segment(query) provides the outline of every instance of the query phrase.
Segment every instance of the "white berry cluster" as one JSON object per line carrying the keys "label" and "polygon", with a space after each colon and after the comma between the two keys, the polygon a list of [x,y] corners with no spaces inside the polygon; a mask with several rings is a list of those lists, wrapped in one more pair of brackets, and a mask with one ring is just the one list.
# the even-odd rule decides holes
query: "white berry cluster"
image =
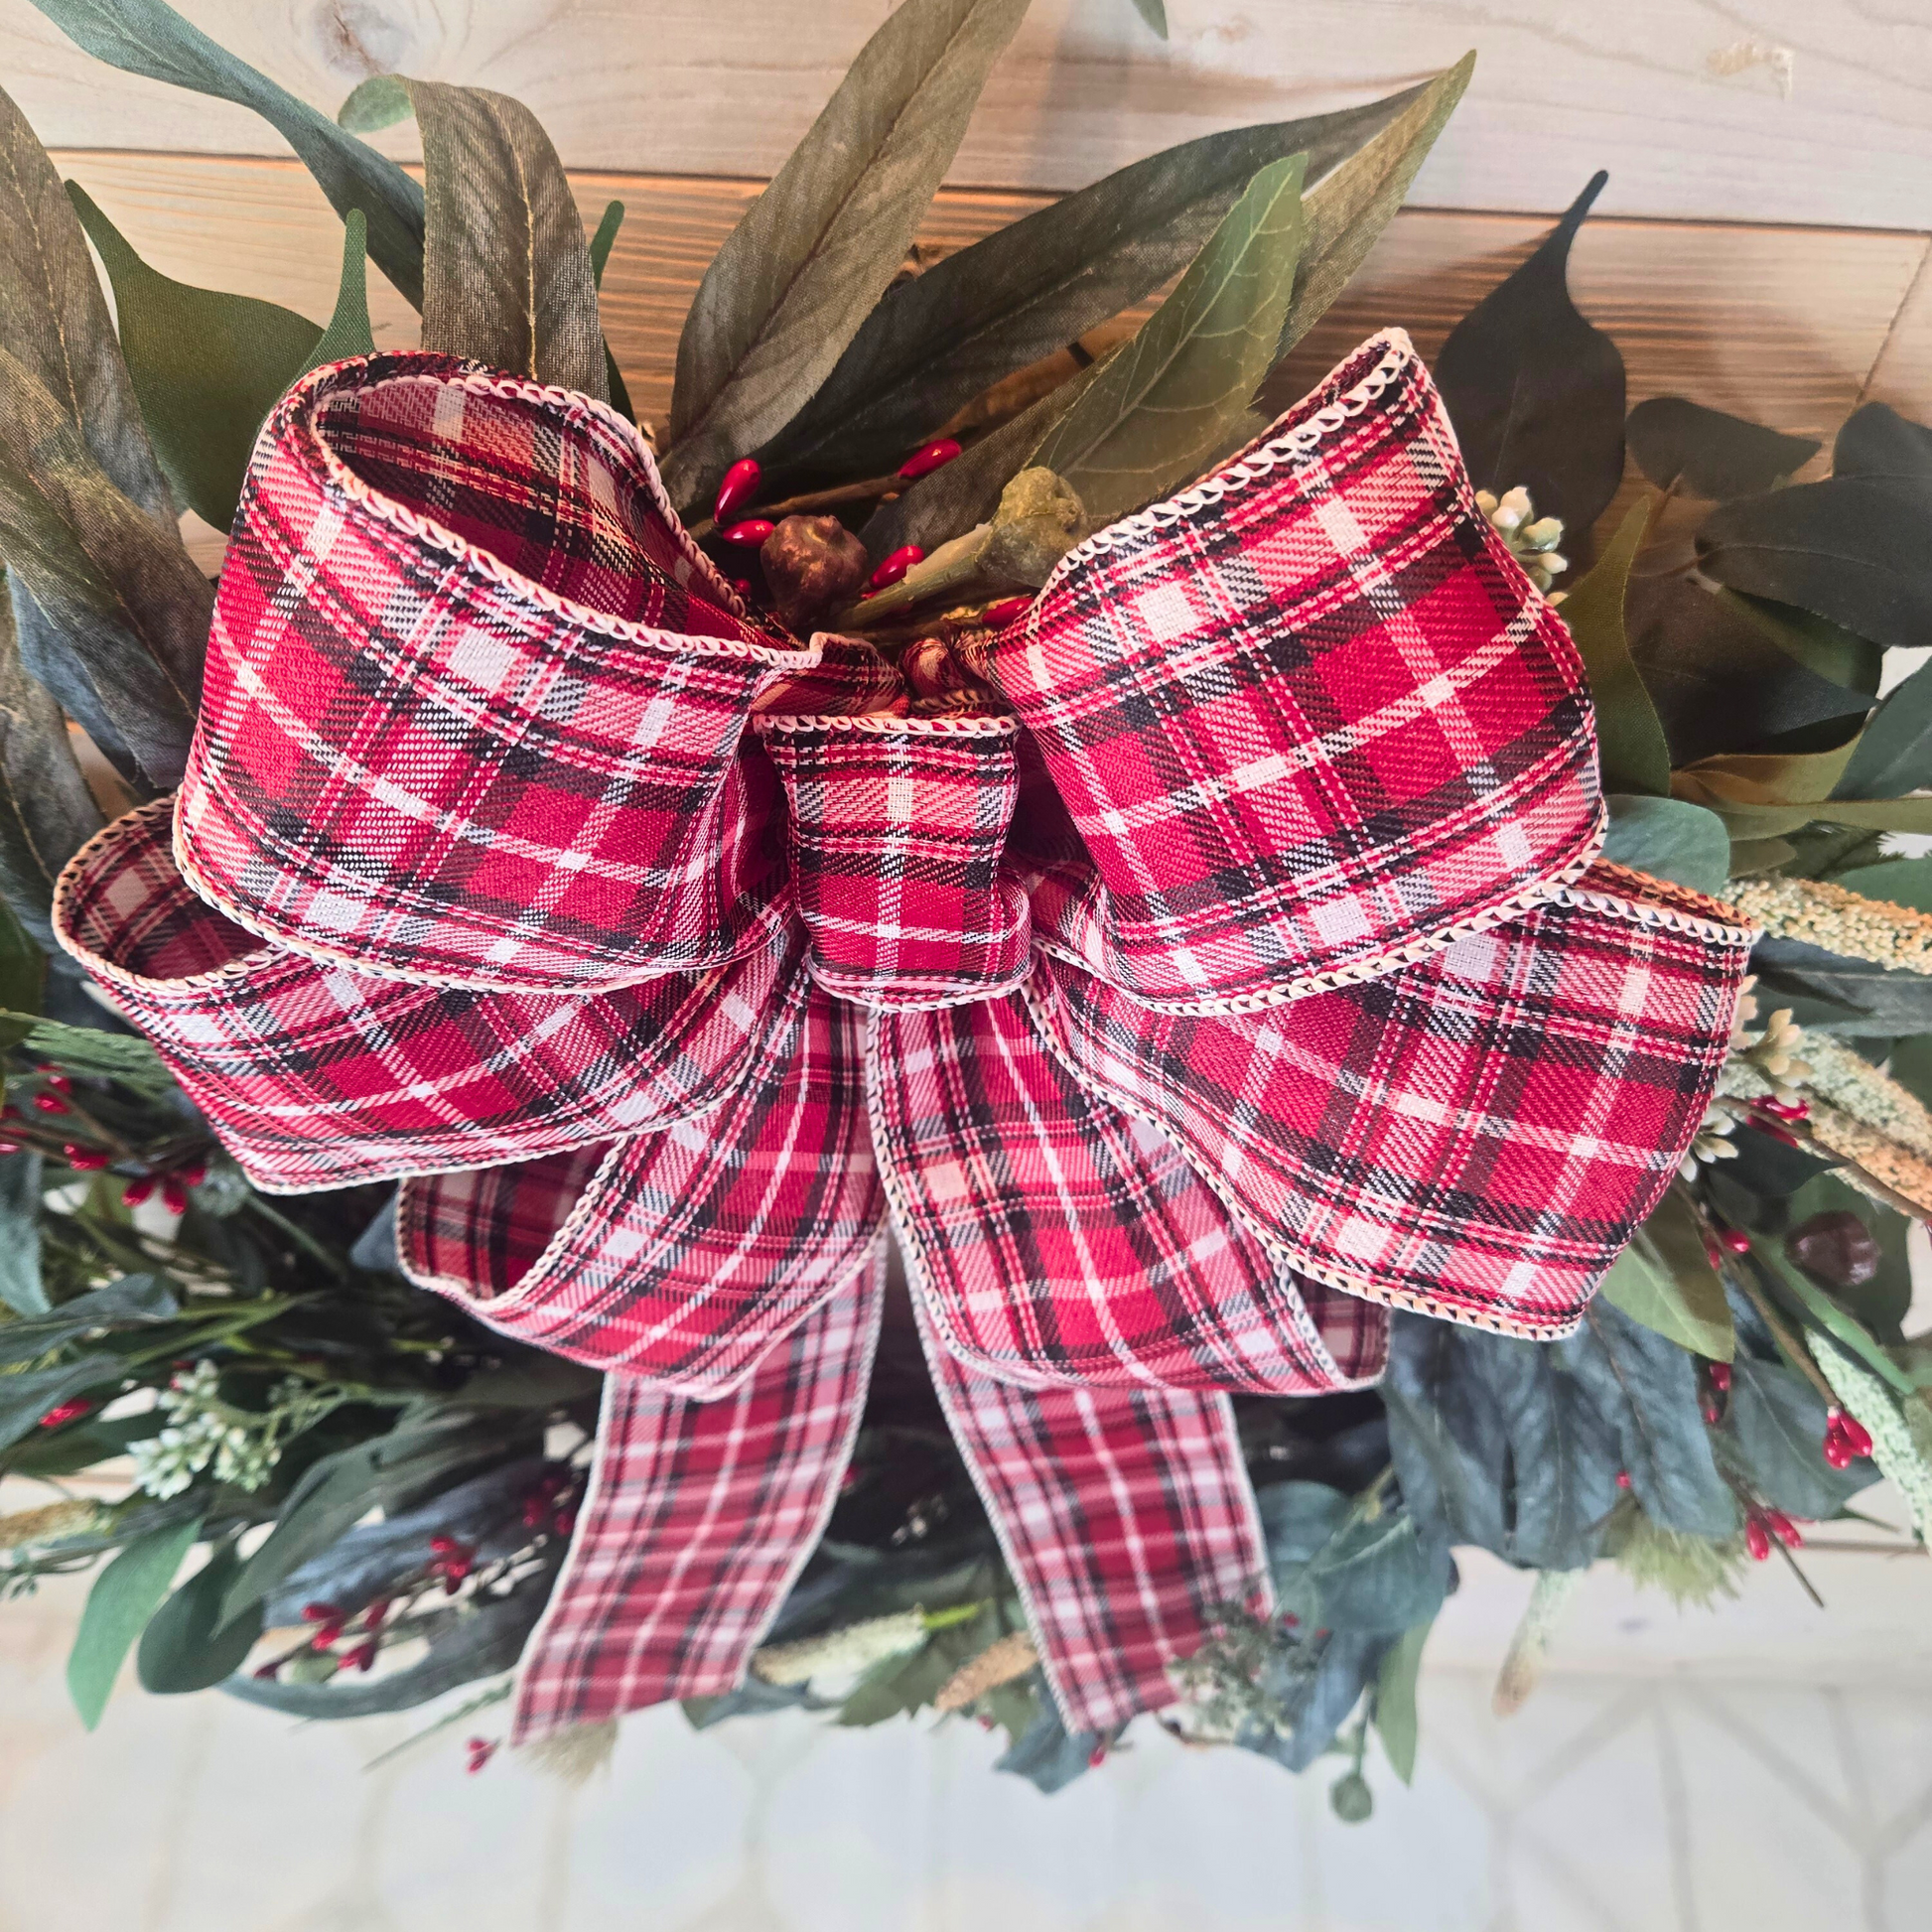
{"label": "white berry cluster", "polygon": [[203,1360],[181,1374],[159,1395],[158,1404],[173,1420],[155,1437],[132,1447],[136,1486],[149,1495],[164,1499],[185,1491],[199,1474],[211,1469],[215,1479],[252,1492],[266,1483],[286,1443],[343,1399],[336,1391],[313,1389],[294,1376],[286,1378],[272,1389],[267,1411],[242,1410],[219,1399],[219,1372],[213,1362]]}
{"label": "white berry cluster", "polygon": [[1477,491],[1476,504],[1539,590],[1549,596],[1552,604],[1561,602],[1565,593],[1551,593],[1554,580],[1569,568],[1569,560],[1555,550],[1564,533],[1564,523],[1553,515],[1537,519],[1529,492],[1519,484],[1499,497],[1487,490]]}

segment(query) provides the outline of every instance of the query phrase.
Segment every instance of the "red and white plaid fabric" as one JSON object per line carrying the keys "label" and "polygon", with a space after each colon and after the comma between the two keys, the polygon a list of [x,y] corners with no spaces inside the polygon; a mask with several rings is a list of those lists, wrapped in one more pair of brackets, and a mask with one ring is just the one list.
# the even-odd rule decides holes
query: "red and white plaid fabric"
{"label": "red and white plaid fabric", "polygon": [[1182,496],[1114,524],[1064,558],[1026,619],[1000,633],[990,672],[1032,733],[1091,854],[1107,976],[1147,1003],[1187,1008],[1281,1001],[1343,978],[1380,975],[1471,924],[1511,918],[1581,869],[1601,842],[1601,813],[1587,685],[1571,637],[1478,511],[1435,386],[1403,334],[1375,337],[1237,460]]}
{"label": "red and white plaid fabric", "polygon": [[205,716],[169,847],[166,804],[124,818],[75,857],[57,893],[56,929],[168,1061],[258,1184],[277,1191],[401,1174],[404,1266],[499,1328],[607,1371],[607,1408],[594,1489],[519,1693],[520,1734],[734,1684],[820,1531],[860,1415],[880,1289],[870,1261],[885,1217],[904,1244],[940,1389],[1006,1550],[1067,1721],[1101,1729],[1169,1697],[1168,1665],[1198,1644],[1219,1603],[1263,1600],[1265,1561],[1226,1393],[1341,1390],[1379,1372],[1392,1304],[1523,1335],[1561,1334],[1670,1177],[1721,1066],[1751,935],[1714,902],[1588,862],[1600,822],[1586,689],[1566,633],[1477,514],[1431,384],[1403,338],[1383,337],[1217,477],[1097,536],[1070,556],[1027,618],[975,651],[952,637],[891,660],[868,641],[822,637],[803,649],[751,617],[671,518],[646,448],[602,405],[433,355],[358,359],[302,379],[258,444],[219,602]]}
{"label": "red and white plaid fabric", "polygon": [[1031,958],[1026,891],[1002,862],[1017,793],[1013,720],[1004,718],[767,717],[759,720],[759,738],[782,777],[790,809],[790,871],[795,903],[813,942],[812,971],[826,989],[858,1004],[883,1007],[930,1007],[1008,990],[1025,975]]}

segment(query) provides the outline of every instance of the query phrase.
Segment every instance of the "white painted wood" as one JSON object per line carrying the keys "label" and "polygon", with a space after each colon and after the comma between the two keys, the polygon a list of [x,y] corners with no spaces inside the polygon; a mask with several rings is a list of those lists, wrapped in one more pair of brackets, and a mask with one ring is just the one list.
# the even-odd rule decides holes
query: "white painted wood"
{"label": "white painted wood", "polygon": [[[1612,172],[1603,213],[1932,228],[1932,0],[1168,0],[1173,38],[1164,47],[1125,0],[1037,0],[970,130],[952,179],[985,186],[1073,187],[1164,145],[1220,127],[1313,111],[1369,97],[1478,50],[1472,90],[1419,181],[1413,200],[1424,207],[1545,210],[1563,206],[1598,165]],[[181,0],[188,17],[296,92],[331,111],[365,73],[393,69],[512,91],[538,111],[572,167],[697,174],[769,175],[801,133],[888,5],[884,0]],[[26,0],[0,0],[0,76],[50,145],[266,154],[284,150],[252,114],[106,69],[75,51]],[[414,152],[406,128],[377,138],[398,156]]]}

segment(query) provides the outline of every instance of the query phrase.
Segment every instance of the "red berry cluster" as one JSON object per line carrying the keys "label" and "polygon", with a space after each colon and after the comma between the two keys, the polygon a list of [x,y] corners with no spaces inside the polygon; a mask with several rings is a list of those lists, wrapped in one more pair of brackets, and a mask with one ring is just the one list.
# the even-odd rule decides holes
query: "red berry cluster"
{"label": "red berry cluster", "polygon": [[483,1771],[498,1747],[497,1742],[479,1736],[472,1736],[467,1740],[466,1747],[468,1756],[467,1771],[471,1776]]}
{"label": "red berry cluster", "polygon": [[1870,1456],[1873,1447],[1872,1440],[1865,1427],[1835,1404],[1827,1412],[1827,1427],[1822,1449],[1824,1459],[1835,1469],[1846,1469],[1854,1459]]}
{"label": "red berry cluster", "polygon": [[568,1540],[576,1525],[575,1484],[572,1473],[563,1466],[545,1471],[525,1498],[522,1514],[523,1527]]}

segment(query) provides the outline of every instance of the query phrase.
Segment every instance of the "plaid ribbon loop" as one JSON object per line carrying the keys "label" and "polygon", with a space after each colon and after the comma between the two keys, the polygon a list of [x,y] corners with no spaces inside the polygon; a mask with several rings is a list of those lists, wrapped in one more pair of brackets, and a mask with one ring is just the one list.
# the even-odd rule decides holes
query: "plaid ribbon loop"
{"label": "plaid ribbon loop", "polygon": [[860,1420],[895,1230],[934,1380],[1019,1587],[1049,1684],[1070,1725],[1101,1729],[1169,1699],[1168,1665],[1197,1648],[1225,1602],[1267,1606],[1266,1549],[1228,1399],[1356,1388],[1381,1373],[1394,1305],[1530,1337],[1565,1333],[1684,1154],[1723,1062],[1751,937],[1724,905],[1603,865],[1591,719],[1569,635],[1478,515],[1438,399],[1405,338],[1386,336],[1220,473],[1071,552],[1024,620],[974,649],[781,637],[748,611],[675,521],[642,439],[603,404],[431,354],[360,358],[302,378],[259,439],[218,600],[204,714],[182,795],[122,818],[74,858],[55,897],[60,939],[152,1040],[251,1178],[272,1192],[398,1176],[402,1266],[489,1325],[606,1373],[599,1455],[566,1570],[525,1660],[519,1735],[736,1684],[829,1519]]}

